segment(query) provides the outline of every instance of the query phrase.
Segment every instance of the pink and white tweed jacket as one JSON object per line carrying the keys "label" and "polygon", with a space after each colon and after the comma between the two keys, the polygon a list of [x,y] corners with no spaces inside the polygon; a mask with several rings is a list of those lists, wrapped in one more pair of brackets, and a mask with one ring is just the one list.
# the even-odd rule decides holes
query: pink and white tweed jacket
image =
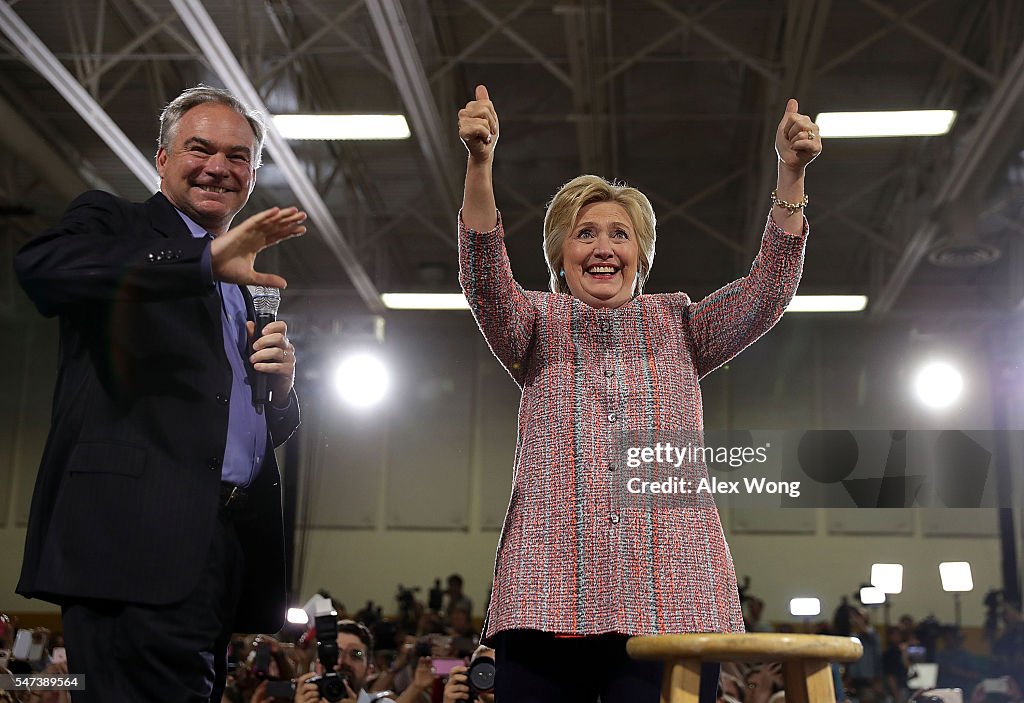
{"label": "pink and white tweed jacket", "polygon": [[[478,233],[459,223],[460,280],[475,318],[491,350],[522,389],[511,498],[498,546],[492,595],[484,628],[485,638],[509,629],[533,629],[557,633],[588,635],[614,632],[631,635],[692,632],[742,632],[743,624],[732,559],[714,502],[682,504],[622,502],[620,487],[628,472],[621,459],[622,436],[655,437],[666,431],[701,439],[704,435],[699,379],[730,359],[776,324],[794,294],[801,275],[807,228],[799,235],[785,233],[769,217],[759,252],[748,274],[695,303],[684,293],[641,295],[617,309],[594,309],[569,295],[523,290],[512,277],[500,220],[494,231]],[[707,478],[706,465],[696,469]]]}

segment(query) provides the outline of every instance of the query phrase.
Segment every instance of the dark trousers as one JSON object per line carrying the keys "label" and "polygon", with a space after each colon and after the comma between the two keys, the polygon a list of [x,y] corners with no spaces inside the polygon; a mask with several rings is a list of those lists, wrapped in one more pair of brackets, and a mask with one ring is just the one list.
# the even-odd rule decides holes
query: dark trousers
{"label": "dark trousers", "polygon": [[[503,703],[594,703],[600,698],[601,703],[659,703],[664,665],[660,662],[632,660],[628,655],[625,647],[628,636],[616,634],[579,638],[559,638],[550,633],[528,630],[502,632],[495,638],[496,670],[495,699]],[[700,703],[715,703],[719,676],[719,664],[705,664],[702,669]]]}
{"label": "dark trousers", "polygon": [[84,674],[86,690],[72,693],[73,703],[121,702],[220,703],[226,675],[226,653],[238,600],[242,570],[242,553],[234,523],[218,517],[214,536],[197,587],[184,601],[166,606],[150,606],[108,601],[84,600],[65,603],[62,612],[69,673]]}

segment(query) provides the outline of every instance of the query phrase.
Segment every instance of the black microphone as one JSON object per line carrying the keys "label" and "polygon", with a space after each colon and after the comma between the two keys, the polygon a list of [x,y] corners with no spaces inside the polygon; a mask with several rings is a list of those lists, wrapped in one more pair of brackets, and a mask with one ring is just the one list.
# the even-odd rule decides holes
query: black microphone
{"label": "black microphone", "polygon": [[[250,286],[256,315],[255,324],[255,333],[257,338],[262,335],[262,330],[270,323],[276,321],[281,299],[281,291],[277,288],[266,286]],[[269,374],[261,372],[256,374],[255,382],[253,388],[253,400],[258,412],[262,412],[263,406],[272,400],[272,392],[269,387]]]}

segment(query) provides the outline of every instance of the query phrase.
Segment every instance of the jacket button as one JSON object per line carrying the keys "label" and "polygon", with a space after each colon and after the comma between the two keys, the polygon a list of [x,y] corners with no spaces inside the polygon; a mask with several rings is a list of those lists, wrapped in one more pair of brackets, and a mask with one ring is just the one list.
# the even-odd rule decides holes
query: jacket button
{"label": "jacket button", "polygon": [[216,397],[217,402],[222,405],[228,405],[229,399],[227,395],[223,393],[218,393]]}
{"label": "jacket button", "polygon": [[606,369],[604,373],[604,375],[608,378],[610,378],[614,376],[614,370],[610,369]]}
{"label": "jacket button", "polygon": [[149,253],[147,257],[148,261],[152,262],[155,261],[156,256],[152,253]]}
{"label": "jacket button", "polygon": [[608,415],[608,422],[611,423],[615,423],[617,420],[617,416],[613,413]]}
{"label": "jacket button", "polygon": [[620,520],[619,515],[614,513],[609,516],[610,523],[614,524],[618,524]]}
{"label": "jacket button", "polygon": [[607,467],[609,471],[610,471],[614,472],[616,468],[616,464],[613,462],[609,462]]}

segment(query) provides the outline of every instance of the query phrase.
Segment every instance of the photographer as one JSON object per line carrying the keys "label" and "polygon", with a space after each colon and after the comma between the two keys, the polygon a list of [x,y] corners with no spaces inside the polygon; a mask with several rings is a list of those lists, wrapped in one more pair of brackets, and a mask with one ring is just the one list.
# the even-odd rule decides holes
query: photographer
{"label": "photographer", "polygon": [[[493,688],[482,689],[470,686],[469,671],[475,667],[481,657],[489,658],[492,666],[495,654],[494,650],[485,646],[480,646],[474,653],[468,668],[461,666],[453,667],[444,688],[443,703],[458,703],[462,701],[478,700],[484,703],[494,703]],[[493,686],[493,676],[490,680]],[[471,698],[471,693],[475,694]]]}
{"label": "photographer", "polygon": [[[429,690],[434,682],[429,658],[420,658],[412,683],[396,701],[389,697],[389,692],[373,694],[366,691],[365,687],[372,668],[373,636],[365,626],[352,620],[342,620],[337,623],[337,661],[333,667],[333,672],[338,674],[344,690],[344,697],[333,699],[347,703],[410,703],[419,699],[424,692]],[[321,696],[321,686],[317,681],[323,681],[323,665],[317,661],[317,672],[304,674],[296,681],[295,703],[320,703],[331,699]]]}

